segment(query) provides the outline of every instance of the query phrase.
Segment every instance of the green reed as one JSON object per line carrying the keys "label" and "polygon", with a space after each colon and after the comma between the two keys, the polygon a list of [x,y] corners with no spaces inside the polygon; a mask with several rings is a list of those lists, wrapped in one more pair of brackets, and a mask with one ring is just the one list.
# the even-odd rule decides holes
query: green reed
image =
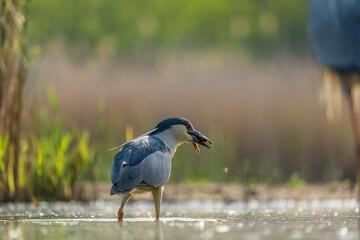
{"label": "green reed", "polygon": [[[19,200],[55,199],[60,200],[67,200],[74,199],[83,200],[89,197],[89,193],[85,191],[85,184],[94,180],[93,172],[95,155],[93,144],[90,140],[90,132],[85,129],[81,129],[77,126],[73,126],[69,129],[65,128],[61,120],[59,102],[55,91],[51,87],[48,91],[48,105],[34,105],[38,114],[34,114],[29,120],[31,126],[28,130],[23,132],[20,147],[18,170],[19,175],[17,180],[19,188],[21,189],[20,194],[15,197]],[[10,160],[8,166],[5,166],[3,160],[6,150],[9,146],[9,136],[0,136],[0,179],[0,190],[3,189],[4,182],[8,183],[8,188],[11,194],[14,192],[14,156],[10,156]],[[3,174],[6,167],[8,168],[7,175]]]}

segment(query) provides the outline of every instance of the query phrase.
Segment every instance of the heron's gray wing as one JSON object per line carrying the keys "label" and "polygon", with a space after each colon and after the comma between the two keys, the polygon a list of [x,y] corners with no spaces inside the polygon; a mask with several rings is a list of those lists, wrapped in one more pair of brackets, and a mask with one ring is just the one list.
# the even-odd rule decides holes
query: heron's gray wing
{"label": "heron's gray wing", "polygon": [[141,182],[143,181],[142,172],[144,161],[147,157],[157,151],[164,152],[168,152],[168,149],[161,140],[155,137],[149,136],[145,136],[129,142],[123,146],[123,148],[115,155],[114,160],[111,167],[111,179],[113,186],[111,190],[111,194],[121,193],[123,194],[127,194]]}
{"label": "heron's gray wing", "polygon": [[129,193],[138,185],[143,181],[143,177],[141,173],[144,165],[143,161],[138,164],[134,166],[126,165],[124,165],[121,169],[121,173],[119,174],[119,178],[117,182],[113,183],[110,194],[112,194],[111,195],[120,193],[125,195]]}
{"label": "heron's gray wing", "polygon": [[317,59],[323,64],[334,69],[345,71],[360,71],[360,1],[356,0],[313,0],[309,8],[309,32],[311,44]]}
{"label": "heron's gray wing", "polygon": [[146,183],[151,186],[157,187],[165,185],[168,181],[170,176],[171,168],[171,156],[170,152],[157,151],[150,155],[144,160],[144,164],[142,169],[142,173],[145,184]]}

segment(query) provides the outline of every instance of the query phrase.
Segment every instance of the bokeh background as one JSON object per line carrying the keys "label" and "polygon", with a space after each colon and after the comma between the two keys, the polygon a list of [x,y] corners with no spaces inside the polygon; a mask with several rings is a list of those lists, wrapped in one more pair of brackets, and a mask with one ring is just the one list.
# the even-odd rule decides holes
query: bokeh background
{"label": "bokeh background", "polygon": [[[64,195],[70,197],[73,189],[78,187],[75,182],[97,181],[110,183],[109,171],[115,152],[110,149],[150,130],[160,121],[167,117],[180,116],[189,119],[194,126],[214,142],[212,150],[202,149],[198,155],[191,145],[180,146],[174,158],[170,183],[205,182],[226,182],[246,184],[266,183],[271,184],[285,183],[299,185],[311,182],[354,181],[356,173],[353,138],[347,114],[330,119],[323,104],[322,69],[314,60],[309,43],[307,29],[307,0],[243,0],[239,1],[225,0],[172,1],[160,0],[148,1],[72,0],[32,0],[29,6],[26,31],[32,58],[24,93],[23,138],[21,145],[24,169],[32,169],[27,176],[36,183],[33,192],[50,197],[61,188]],[[343,111],[349,111],[345,105]]]}

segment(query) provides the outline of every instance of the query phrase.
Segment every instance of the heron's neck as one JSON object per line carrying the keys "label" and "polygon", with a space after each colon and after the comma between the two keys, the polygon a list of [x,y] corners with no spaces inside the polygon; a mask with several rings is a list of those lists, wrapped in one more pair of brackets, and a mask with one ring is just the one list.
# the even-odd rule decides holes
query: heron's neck
{"label": "heron's neck", "polygon": [[154,135],[154,136],[158,138],[169,148],[171,152],[171,156],[173,157],[176,151],[177,147],[183,143],[185,141],[180,141],[169,131],[171,130],[166,130],[162,132]]}

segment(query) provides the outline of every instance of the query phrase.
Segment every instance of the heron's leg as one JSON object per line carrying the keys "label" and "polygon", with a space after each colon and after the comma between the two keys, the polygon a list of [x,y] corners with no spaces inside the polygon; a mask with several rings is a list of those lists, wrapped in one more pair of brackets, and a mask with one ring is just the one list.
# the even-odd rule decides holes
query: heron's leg
{"label": "heron's leg", "polygon": [[160,210],[162,199],[163,189],[162,185],[161,187],[154,188],[152,191],[152,193],[154,201],[155,208],[156,214],[156,220],[159,220],[160,216]]}
{"label": "heron's leg", "polygon": [[130,194],[123,196],[122,197],[121,206],[118,211],[118,220],[121,221],[123,220],[124,213],[123,209],[126,203],[131,197],[133,195],[131,192]]}

